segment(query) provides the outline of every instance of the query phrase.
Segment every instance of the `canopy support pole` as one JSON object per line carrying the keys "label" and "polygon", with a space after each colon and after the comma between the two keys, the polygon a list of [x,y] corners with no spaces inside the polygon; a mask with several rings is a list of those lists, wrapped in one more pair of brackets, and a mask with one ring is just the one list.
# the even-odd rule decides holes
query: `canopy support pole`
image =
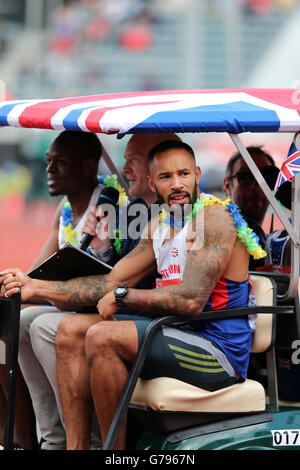
{"label": "canopy support pole", "polygon": [[284,211],[280,206],[273,193],[266,182],[243,143],[238,135],[229,133],[229,135],[236,147],[244,159],[246,163],[272,207],[291,238],[292,244],[292,253],[291,270],[290,283],[287,292],[279,297],[281,300],[286,301],[292,299],[295,295],[298,289],[299,277],[299,251],[300,241],[299,237],[300,217],[298,211],[294,208],[300,200],[300,179],[295,177],[292,182],[292,214],[293,226],[290,222]]}
{"label": "canopy support pole", "polygon": [[[300,232],[300,212],[299,208],[300,196],[300,172],[293,177],[291,182],[292,184],[292,223],[295,230],[298,235]],[[295,285],[294,286],[295,294],[297,291],[299,283],[300,263],[300,259],[299,246],[292,242],[291,245],[291,272],[290,289],[292,289],[291,286],[292,281]],[[285,295],[288,296],[289,292]],[[285,300],[285,296],[283,299]]]}
{"label": "canopy support pole", "polygon": [[112,160],[106,150],[102,144],[102,157],[101,157],[105,163],[112,174],[116,174],[119,182],[124,189],[127,195],[128,195],[128,187],[127,183],[122,175],[114,164]]}

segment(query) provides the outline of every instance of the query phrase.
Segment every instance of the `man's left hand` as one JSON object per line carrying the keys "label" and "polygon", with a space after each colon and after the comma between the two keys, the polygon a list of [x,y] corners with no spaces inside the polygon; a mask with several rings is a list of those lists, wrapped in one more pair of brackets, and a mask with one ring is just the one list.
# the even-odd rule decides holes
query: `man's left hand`
{"label": "man's left hand", "polygon": [[97,305],[97,308],[100,315],[100,319],[103,321],[114,321],[117,319],[112,315],[118,311],[120,307],[116,305],[115,300],[114,292],[112,291],[107,294],[101,299],[99,301]]}

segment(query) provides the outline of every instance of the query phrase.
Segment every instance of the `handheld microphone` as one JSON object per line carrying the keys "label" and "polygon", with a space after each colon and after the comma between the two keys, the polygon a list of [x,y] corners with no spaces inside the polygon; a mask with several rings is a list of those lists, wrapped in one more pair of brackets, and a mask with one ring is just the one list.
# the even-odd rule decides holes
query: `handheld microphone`
{"label": "handheld microphone", "polygon": [[[102,190],[100,194],[96,205],[97,207],[100,205],[107,204],[111,204],[115,207],[118,201],[119,195],[119,194],[118,190],[112,187],[107,187]],[[84,251],[85,251],[95,236],[90,234],[84,233],[82,239],[81,239],[79,248]]]}

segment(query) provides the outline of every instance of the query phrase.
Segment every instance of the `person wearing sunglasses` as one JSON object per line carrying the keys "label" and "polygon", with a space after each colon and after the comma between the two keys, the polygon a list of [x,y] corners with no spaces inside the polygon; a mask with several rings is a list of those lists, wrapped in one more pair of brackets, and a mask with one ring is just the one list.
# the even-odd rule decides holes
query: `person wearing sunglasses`
{"label": "person wearing sunglasses", "polygon": [[[237,204],[249,226],[252,228],[259,238],[260,245],[264,247],[266,242],[266,235],[262,227],[263,222],[269,203],[240,153],[235,153],[229,160],[225,171],[225,175],[223,183],[225,192],[231,199],[233,203]],[[258,146],[246,147],[254,162],[264,177],[271,189],[273,189],[276,181],[279,170],[276,166],[272,157]],[[250,260],[249,270],[255,270],[255,268],[264,265],[264,260]]]}

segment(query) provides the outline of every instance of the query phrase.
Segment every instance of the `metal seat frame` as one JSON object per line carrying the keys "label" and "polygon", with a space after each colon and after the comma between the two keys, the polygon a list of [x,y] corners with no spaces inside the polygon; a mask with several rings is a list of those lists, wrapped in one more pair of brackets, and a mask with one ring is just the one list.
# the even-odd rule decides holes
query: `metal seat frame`
{"label": "metal seat frame", "polygon": [[[141,346],[127,380],[118,406],[115,413],[114,417],[105,442],[104,441],[103,450],[112,450],[120,430],[126,413],[128,409],[133,392],[142,369],[152,340],[155,334],[159,329],[163,325],[175,323],[184,319],[182,317],[174,316],[168,316],[156,319],[149,325],[144,335]],[[262,306],[223,310],[202,312],[201,315],[201,320],[206,320],[230,317],[230,318],[254,314],[268,314],[272,313],[276,315],[287,315],[294,314],[294,306],[278,306]],[[276,367],[274,351],[274,343],[271,348],[267,352],[267,359],[269,371],[269,385],[268,383],[270,402],[270,408],[273,412],[278,410],[278,399],[276,373]],[[198,317],[185,317],[184,322],[189,323],[200,320]]]}
{"label": "metal seat frame", "polygon": [[14,423],[16,396],[16,383],[17,377],[18,357],[19,335],[21,296],[19,292],[10,299],[0,299],[0,338],[7,337],[8,339],[8,347],[6,355],[7,359],[7,378],[5,413],[4,450],[13,450]]}

